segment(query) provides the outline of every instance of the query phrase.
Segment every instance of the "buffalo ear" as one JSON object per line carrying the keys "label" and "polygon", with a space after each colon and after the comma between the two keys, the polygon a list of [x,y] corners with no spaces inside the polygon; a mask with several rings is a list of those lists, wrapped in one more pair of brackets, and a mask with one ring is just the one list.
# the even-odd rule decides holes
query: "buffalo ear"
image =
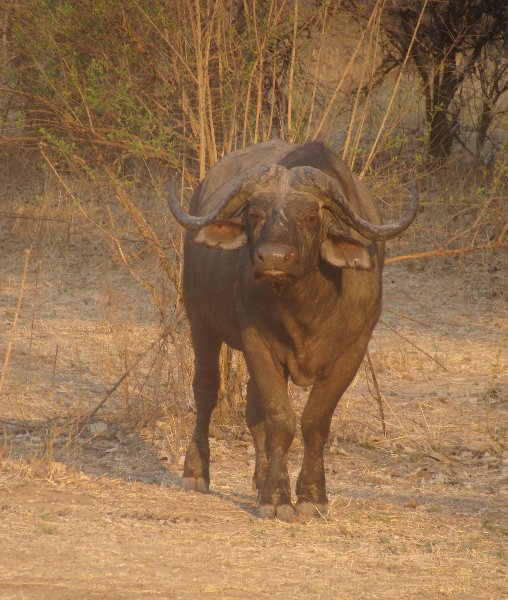
{"label": "buffalo ear", "polygon": [[345,233],[332,232],[328,232],[327,236],[321,246],[321,257],[333,266],[347,268],[354,268],[362,270],[368,270],[372,268],[373,264],[369,248],[360,241]]}
{"label": "buffalo ear", "polygon": [[224,220],[217,220],[200,228],[194,239],[195,243],[213,248],[220,248],[226,250],[233,250],[241,247],[246,244],[247,240],[244,228],[242,224],[234,221]]}

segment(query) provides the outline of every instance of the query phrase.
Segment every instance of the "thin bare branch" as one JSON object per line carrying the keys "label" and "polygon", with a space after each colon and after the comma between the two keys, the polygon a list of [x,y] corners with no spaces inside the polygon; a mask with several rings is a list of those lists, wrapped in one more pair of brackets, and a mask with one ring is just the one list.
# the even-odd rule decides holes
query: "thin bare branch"
{"label": "thin bare branch", "polygon": [[[412,260],[440,257],[446,257],[460,255],[480,251],[490,251],[508,249],[508,243],[504,242],[500,241],[490,244],[478,246],[472,246],[455,249],[448,249],[442,248],[430,251],[410,253],[406,255],[402,255],[385,259],[385,265],[389,265]],[[508,225],[505,229],[505,234],[508,230]]]}

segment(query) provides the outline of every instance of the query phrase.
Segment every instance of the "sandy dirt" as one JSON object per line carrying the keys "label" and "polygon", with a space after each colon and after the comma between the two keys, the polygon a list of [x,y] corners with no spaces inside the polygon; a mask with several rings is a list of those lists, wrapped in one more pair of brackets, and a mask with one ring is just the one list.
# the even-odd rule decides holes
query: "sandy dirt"
{"label": "sandy dirt", "polygon": [[[369,390],[363,369],[336,411],[326,457],[331,514],[328,518],[290,524],[258,519],[252,487],[253,448],[242,420],[229,413],[215,418],[210,495],[180,492],[179,475],[193,417],[189,393],[191,360],[187,342],[169,344],[173,356],[140,363],[75,440],[59,420],[52,428],[31,429],[4,425],[0,448],[0,599],[273,598],[471,598],[500,599],[508,597],[508,409],[506,256],[490,254],[388,267],[385,272],[385,310],[370,347],[384,401],[387,437],[383,437],[377,402]],[[158,338],[157,317],[150,295],[95,240],[91,226],[47,223],[42,229],[21,220],[3,219],[0,238],[0,356],[4,362],[10,346],[11,350],[1,392],[0,419],[43,424],[57,416],[75,415],[96,406],[138,353]],[[29,246],[32,251],[17,323],[16,307],[22,285],[23,251]],[[299,437],[291,449],[290,472],[294,483],[303,452]],[[303,405],[306,391],[291,388],[296,407]],[[174,326],[183,337],[185,324]]]}

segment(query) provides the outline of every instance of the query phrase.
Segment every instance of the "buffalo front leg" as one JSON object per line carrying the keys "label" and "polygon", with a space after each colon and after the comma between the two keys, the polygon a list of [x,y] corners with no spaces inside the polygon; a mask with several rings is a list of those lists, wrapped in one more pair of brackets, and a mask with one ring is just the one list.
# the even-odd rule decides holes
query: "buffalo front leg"
{"label": "buffalo front leg", "polygon": [[247,424],[252,435],[255,449],[255,470],[253,478],[253,489],[258,492],[258,498],[264,487],[268,469],[268,458],[266,450],[266,441],[264,419],[264,414],[261,406],[259,402],[259,394],[252,379],[250,379],[247,385],[247,394],[246,417]]}
{"label": "buffalo front leg", "polygon": [[217,403],[220,382],[219,359],[221,342],[216,338],[204,327],[196,324],[191,324],[191,333],[195,357],[195,369],[193,381],[193,388],[196,410],[196,420],[193,435],[186,454],[181,485],[184,490],[195,490],[204,493],[208,492],[210,480],[209,467],[210,458],[209,441],[209,426],[212,413]]}
{"label": "buffalo front leg", "polygon": [[297,481],[296,492],[298,497],[296,512],[301,515],[310,516],[322,516],[328,514],[328,501],[327,497],[324,464],[324,448],[329,435],[331,420],[335,409],[341,397],[353,379],[362,361],[366,346],[357,347],[355,352],[350,348],[347,355],[338,359],[331,373],[326,379],[320,380],[315,383],[306,406],[303,412],[301,425],[304,443],[304,455],[302,468]]}
{"label": "buffalo front leg", "polygon": [[250,349],[245,355],[251,379],[249,386],[248,407],[247,415],[256,450],[256,463],[255,484],[258,488],[259,514],[263,517],[275,517],[290,522],[295,516],[291,502],[291,492],[287,466],[287,454],[294,436],[296,425],[296,418],[289,401],[287,386],[287,378],[275,367],[271,354],[262,344],[254,344],[250,343],[245,345]]}

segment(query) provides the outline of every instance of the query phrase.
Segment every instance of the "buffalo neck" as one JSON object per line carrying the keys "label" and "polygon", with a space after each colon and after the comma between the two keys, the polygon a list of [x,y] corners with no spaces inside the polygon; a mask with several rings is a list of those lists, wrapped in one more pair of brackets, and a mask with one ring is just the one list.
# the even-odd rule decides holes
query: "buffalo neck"
{"label": "buffalo neck", "polygon": [[247,286],[251,309],[261,320],[269,322],[277,321],[290,333],[296,328],[307,335],[312,335],[314,330],[318,330],[322,323],[336,315],[343,297],[342,284],[342,272],[338,269],[325,266],[312,271],[301,277],[297,281],[281,286],[274,286],[251,279]]}

